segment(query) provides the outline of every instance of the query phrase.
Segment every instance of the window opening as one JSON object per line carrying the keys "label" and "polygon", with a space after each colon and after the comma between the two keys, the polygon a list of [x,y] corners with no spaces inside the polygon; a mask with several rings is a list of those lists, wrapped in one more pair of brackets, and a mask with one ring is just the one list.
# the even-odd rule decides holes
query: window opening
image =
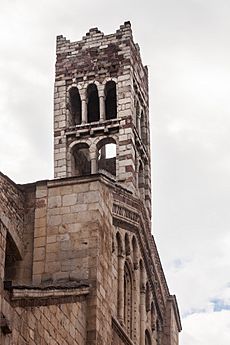
{"label": "window opening", "polygon": [[90,84],[87,89],[87,94],[88,102],[87,107],[88,117],[88,121],[89,123],[99,121],[100,115],[99,107],[99,103],[98,90],[96,85],[94,84]]}
{"label": "window opening", "polygon": [[140,195],[142,199],[144,199],[145,189],[145,185],[144,174],[143,165],[141,161],[139,163],[138,180],[138,186]]}
{"label": "window opening", "polygon": [[115,176],[116,176],[116,144],[114,143],[110,143],[103,145],[99,150],[98,162],[98,166],[99,170],[104,170]]}
{"label": "window opening", "polygon": [[6,244],[5,264],[4,273],[4,280],[7,281],[14,281],[16,278],[17,269],[18,265],[17,266],[17,261],[20,260],[20,256],[17,248],[12,238],[8,232],[7,231]]}
{"label": "window opening", "polygon": [[107,120],[111,119],[115,119],[117,116],[117,102],[116,87],[116,83],[113,81],[109,81],[106,83],[105,90],[105,100],[106,118]]}
{"label": "window opening", "polygon": [[82,120],[82,108],[80,95],[77,87],[72,87],[69,92],[70,111],[71,115],[71,124],[73,125],[77,125],[81,124]]}
{"label": "window opening", "polygon": [[73,175],[78,176],[90,175],[91,171],[91,163],[90,158],[88,145],[86,144],[81,144],[76,146],[73,151],[74,167]]}

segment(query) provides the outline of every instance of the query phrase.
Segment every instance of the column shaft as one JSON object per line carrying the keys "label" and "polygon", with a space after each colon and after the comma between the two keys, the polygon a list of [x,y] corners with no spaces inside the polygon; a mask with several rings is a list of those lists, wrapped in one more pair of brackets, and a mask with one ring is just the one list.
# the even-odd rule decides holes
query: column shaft
{"label": "column shaft", "polygon": [[104,121],[105,119],[105,100],[103,95],[102,95],[99,97],[100,101],[100,121]]}
{"label": "column shaft", "polygon": [[86,100],[82,100],[82,124],[88,123],[87,122],[87,105]]}

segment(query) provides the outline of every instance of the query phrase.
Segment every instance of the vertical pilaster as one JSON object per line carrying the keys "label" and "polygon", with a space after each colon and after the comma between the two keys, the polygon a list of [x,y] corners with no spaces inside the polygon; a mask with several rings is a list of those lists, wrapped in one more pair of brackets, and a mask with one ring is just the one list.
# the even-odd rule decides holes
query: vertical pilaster
{"label": "vertical pilaster", "polygon": [[124,268],[125,256],[123,253],[118,255],[118,318],[122,325],[124,322]]}

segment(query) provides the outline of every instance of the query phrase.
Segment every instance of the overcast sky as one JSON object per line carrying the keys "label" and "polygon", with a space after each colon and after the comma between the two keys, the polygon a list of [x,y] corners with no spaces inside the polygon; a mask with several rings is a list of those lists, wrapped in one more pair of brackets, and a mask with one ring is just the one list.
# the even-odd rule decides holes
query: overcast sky
{"label": "overcast sky", "polygon": [[144,64],[148,64],[150,79],[150,103],[152,146],[153,196],[153,229],[171,293],[176,293],[181,313],[183,329],[181,336],[181,345],[230,345],[230,140],[230,47],[229,43],[230,29],[230,0],[120,0],[112,1],[100,0],[94,1],[72,0],[0,0],[0,170],[19,184],[53,177],[52,128],[53,91],[56,35],[61,34],[72,40],[79,40],[92,27],[96,26],[106,34],[113,33],[126,19],[131,21],[135,41],[139,43]]}

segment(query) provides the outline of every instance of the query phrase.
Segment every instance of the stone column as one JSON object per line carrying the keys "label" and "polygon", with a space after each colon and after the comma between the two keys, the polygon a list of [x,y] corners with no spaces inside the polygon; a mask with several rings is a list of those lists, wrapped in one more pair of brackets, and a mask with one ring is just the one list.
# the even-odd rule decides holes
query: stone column
{"label": "stone column", "polygon": [[123,253],[118,255],[118,319],[122,325],[124,322],[124,267],[125,257]]}
{"label": "stone column", "polygon": [[103,122],[105,119],[105,100],[104,95],[100,94],[99,96],[100,104],[100,122]]}
{"label": "stone column", "polygon": [[91,174],[94,174],[98,172],[98,164],[97,159],[98,161],[98,156],[96,152],[92,152],[94,153],[91,153]]}
{"label": "stone column", "polygon": [[82,99],[82,124],[84,124],[88,122],[87,119],[87,104],[86,99]]}

